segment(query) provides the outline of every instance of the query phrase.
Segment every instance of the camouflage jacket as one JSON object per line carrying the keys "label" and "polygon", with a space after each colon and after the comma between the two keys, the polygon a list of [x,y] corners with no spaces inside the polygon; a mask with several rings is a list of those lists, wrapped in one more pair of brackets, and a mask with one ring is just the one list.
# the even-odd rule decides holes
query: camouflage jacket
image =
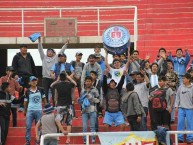
{"label": "camouflage jacket", "polygon": [[167,85],[174,91],[176,91],[176,87],[178,87],[179,81],[178,75],[173,71],[169,71],[171,72],[167,72],[166,75],[167,81]]}

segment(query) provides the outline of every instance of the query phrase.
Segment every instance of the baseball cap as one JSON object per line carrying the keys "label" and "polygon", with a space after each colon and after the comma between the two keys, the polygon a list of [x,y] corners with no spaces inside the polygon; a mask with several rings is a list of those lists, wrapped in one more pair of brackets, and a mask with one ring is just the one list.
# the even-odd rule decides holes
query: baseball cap
{"label": "baseball cap", "polygon": [[82,52],[78,51],[77,53],[76,51],[76,56],[83,55]]}
{"label": "baseball cap", "polygon": [[130,76],[137,74],[139,73],[136,71],[132,71],[130,74]]}
{"label": "baseball cap", "polygon": [[14,71],[14,68],[11,66],[7,66],[6,69],[6,71]]}
{"label": "baseball cap", "polygon": [[66,54],[64,53],[59,53],[58,56],[59,57],[63,56],[66,57]]}
{"label": "baseball cap", "polygon": [[110,78],[111,79],[107,79],[107,84],[109,85],[111,81],[114,81],[117,86],[117,83],[114,79]]}
{"label": "baseball cap", "polygon": [[36,80],[38,79],[34,76],[31,76],[30,79],[30,81]]}
{"label": "baseball cap", "polygon": [[96,58],[100,58],[101,56],[101,54],[100,53],[96,53],[94,54]]}
{"label": "baseball cap", "polygon": [[55,50],[52,48],[48,48],[47,51],[53,51],[51,52],[55,53]]}

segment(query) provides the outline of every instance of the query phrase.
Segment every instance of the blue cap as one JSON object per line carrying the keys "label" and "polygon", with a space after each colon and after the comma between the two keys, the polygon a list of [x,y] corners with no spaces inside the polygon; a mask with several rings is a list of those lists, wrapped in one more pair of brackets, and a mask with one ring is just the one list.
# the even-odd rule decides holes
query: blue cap
{"label": "blue cap", "polygon": [[30,79],[30,81],[36,80],[38,79],[34,76],[31,76]]}

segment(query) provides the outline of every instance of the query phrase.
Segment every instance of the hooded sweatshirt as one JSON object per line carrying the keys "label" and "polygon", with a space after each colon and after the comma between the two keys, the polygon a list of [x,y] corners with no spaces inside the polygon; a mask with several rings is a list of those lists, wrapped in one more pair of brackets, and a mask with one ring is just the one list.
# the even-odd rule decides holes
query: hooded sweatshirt
{"label": "hooded sweatshirt", "polygon": [[178,90],[176,96],[175,107],[178,107],[188,109],[193,109],[193,85],[188,86],[188,87],[183,84],[178,88]]}

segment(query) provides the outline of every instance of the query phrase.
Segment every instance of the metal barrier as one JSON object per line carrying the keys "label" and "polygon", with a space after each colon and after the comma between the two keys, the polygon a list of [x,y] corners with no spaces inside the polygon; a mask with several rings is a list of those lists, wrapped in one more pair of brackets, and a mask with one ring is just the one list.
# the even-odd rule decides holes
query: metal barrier
{"label": "metal barrier", "polygon": [[167,131],[167,137],[166,135],[167,145],[170,145],[170,135],[173,134],[175,135],[175,145],[178,145],[178,136],[176,135],[181,134],[193,134],[193,131]]}
{"label": "metal barrier", "polygon": [[[22,37],[24,37],[25,30],[24,32],[25,25],[38,24],[44,24],[44,21],[39,23],[35,22],[36,23],[29,22],[25,22],[24,20],[25,16],[25,12],[36,11],[59,11],[59,18],[62,18],[62,12],[65,11],[71,11],[84,10],[82,11],[89,10],[93,10],[97,11],[97,17],[96,21],[89,20],[81,21],[77,21],[77,24],[97,24],[97,30],[98,36],[101,36],[100,29],[101,24],[109,23],[111,24],[124,23],[133,22],[134,26],[134,36],[135,50],[137,45],[136,43],[138,39],[138,26],[137,7],[135,6],[118,6],[116,7],[80,7],[62,8],[0,8],[0,11],[17,11],[21,12],[21,22],[17,23],[11,22],[0,22],[0,25],[7,25],[12,26],[17,25],[21,25],[22,31]],[[134,9],[134,16],[132,20],[127,20],[123,19],[106,21],[107,20],[101,20],[100,15],[101,15],[100,13],[105,10],[113,10],[113,9],[117,10],[118,9]]]}
{"label": "metal barrier", "polygon": [[[95,136],[98,134],[95,132],[89,132],[85,133],[68,133],[68,136],[86,136],[86,145],[89,145],[89,136]],[[44,145],[44,139],[48,137],[57,137],[64,136],[64,134],[60,133],[51,133],[53,134],[49,134],[43,135],[41,136],[40,145]]]}

